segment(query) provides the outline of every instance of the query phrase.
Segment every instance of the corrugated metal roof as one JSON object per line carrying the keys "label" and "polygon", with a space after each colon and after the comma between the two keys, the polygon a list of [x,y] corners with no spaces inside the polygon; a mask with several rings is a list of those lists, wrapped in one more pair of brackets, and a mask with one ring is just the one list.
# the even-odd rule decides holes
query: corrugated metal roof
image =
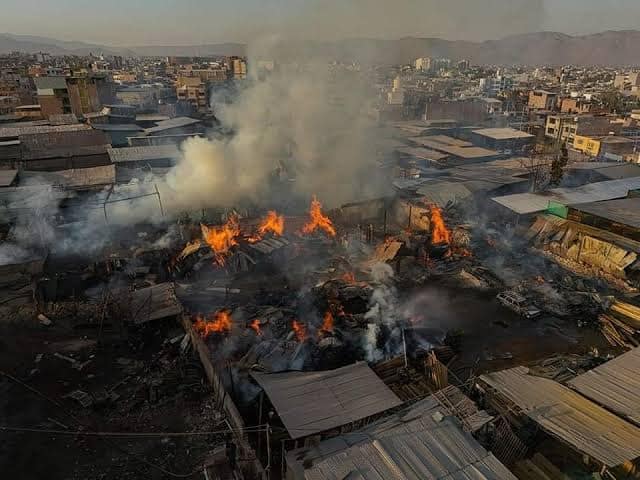
{"label": "corrugated metal roof", "polygon": [[482,375],[479,380],[497,391],[501,396],[505,397],[514,404],[526,415],[548,433],[609,467],[614,467],[640,457],[640,429],[604,409],[598,405],[561,384],[549,379],[530,375],[527,367],[517,367],[512,369]]}
{"label": "corrugated metal roof", "polygon": [[466,187],[464,183],[460,182],[434,181],[436,182],[429,182],[419,187],[416,191],[418,194],[424,196],[429,202],[434,203],[438,206],[443,207],[449,204],[464,200],[472,196],[472,193],[470,189]]}
{"label": "corrugated metal roof", "polygon": [[42,77],[35,77],[34,81],[36,88],[40,90],[55,89],[67,89],[66,81],[66,77],[62,76],[44,76]]}
{"label": "corrugated metal roof", "polygon": [[92,127],[97,130],[110,132],[111,131],[126,131],[137,132],[145,130],[138,125],[132,124],[92,124]]}
{"label": "corrugated metal roof", "polygon": [[62,157],[85,155],[106,154],[106,149],[109,144],[109,140],[103,132],[95,130],[84,130],[82,131],[50,132],[25,135],[20,135],[22,159],[29,160],[45,158]]}
{"label": "corrugated metal roof", "polygon": [[49,116],[49,123],[52,125],[73,125],[79,123],[77,117],[73,114],[54,114]]}
{"label": "corrugated metal roof", "polygon": [[640,348],[636,348],[608,362],[575,378],[569,382],[569,386],[576,390],[585,396],[615,413],[625,417],[640,426]]}
{"label": "corrugated metal roof", "polygon": [[179,158],[181,154],[179,148],[175,145],[155,145],[151,146],[130,147],[116,148],[108,148],[108,152],[112,162],[115,163],[127,162],[146,161],[168,158]]}
{"label": "corrugated metal roof", "polygon": [[576,205],[572,207],[576,210],[601,217],[612,221],[618,223],[636,228],[640,228],[640,197],[622,199]]}
{"label": "corrugated metal roof", "polygon": [[525,193],[492,198],[492,200],[519,214],[527,214],[545,211],[550,201],[557,202],[566,205],[574,205],[607,200],[611,200],[625,197],[629,191],[640,188],[640,176],[636,177],[593,183],[575,188],[559,188],[550,190],[541,194]]}
{"label": "corrugated metal roof", "polygon": [[286,428],[291,438],[295,439],[315,434],[377,414],[401,404],[401,401],[365,363],[361,362],[330,371],[308,372],[291,372],[271,374],[252,373],[253,377],[264,390]]}
{"label": "corrugated metal roof", "polygon": [[528,133],[518,130],[511,128],[488,128],[484,129],[474,130],[472,133],[493,139],[498,140],[506,140],[524,138],[534,138],[534,136]]}
{"label": "corrugated metal roof", "polygon": [[67,132],[76,131],[91,130],[91,127],[85,124],[75,124],[71,125],[36,125],[26,126],[4,127],[0,127],[0,139],[17,139],[20,135],[38,134],[42,134],[56,132]]}
{"label": "corrugated metal roof", "polygon": [[114,184],[116,180],[116,170],[115,165],[104,165],[93,167],[63,170],[52,172],[44,172],[38,171],[34,172],[24,171],[21,174],[21,179],[31,184],[43,183],[67,188],[78,189],[85,187],[94,187]]}
{"label": "corrugated metal roof", "polygon": [[145,130],[147,134],[158,133],[170,129],[178,128],[198,124],[202,121],[188,117],[177,117],[172,119],[162,121],[157,123],[156,127],[152,127]]}
{"label": "corrugated metal roof", "polygon": [[[437,420],[447,416],[448,412],[433,395],[407,409],[375,423],[353,434],[325,441],[305,455],[304,461],[309,460],[315,464],[304,472],[304,478],[310,480],[341,480],[347,478],[361,478],[365,480],[407,479],[440,479],[513,480],[517,479],[491,453],[486,451],[472,436],[462,430],[456,420],[449,417]],[[288,465],[295,462],[290,455],[287,460]],[[300,452],[295,451],[291,454],[299,458]],[[293,465],[293,469],[299,470],[299,465]]]}

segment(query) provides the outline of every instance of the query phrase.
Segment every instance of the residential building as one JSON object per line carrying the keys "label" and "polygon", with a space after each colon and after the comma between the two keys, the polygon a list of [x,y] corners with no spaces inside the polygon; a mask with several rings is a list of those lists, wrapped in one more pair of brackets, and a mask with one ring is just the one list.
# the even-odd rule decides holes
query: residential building
{"label": "residential building", "polygon": [[9,114],[14,112],[17,105],[18,101],[17,97],[9,96],[0,96],[0,115],[4,115]]}
{"label": "residential building", "polygon": [[557,102],[558,95],[555,93],[543,90],[534,90],[529,93],[528,109],[533,110],[547,110],[549,111],[554,110]]}
{"label": "residential building", "polygon": [[65,77],[59,76],[51,76],[53,77],[42,76],[34,79],[37,91],[38,102],[41,107],[41,113],[44,118],[48,118],[50,115],[72,113],[70,99]]}
{"label": "residential building", "polygon": [[51,115],[72,113],[80,117],[87,113],[98,111],[105,103],[113,103],[114,99],[115,86],[107,75],[80,75],[71,77],[53,76],[38,77],[34,79],[37,90],[38,102],[41,106],[42,116],[47,118]]}
{"label": "residential building", "polygon": [[37,104],[31,105],[22,105],[15,107],[15,115],[21,118],[27,118],[33,120],[37,120],[42,119],[41,105]]}
{"label": "residential building", "polygon": [[233,74],[233,78],[238,79],[242,79],[246,78],[247,74],[247,65],[245,60],[239,57],[231,57],[231,70]]}
{"label": "residential building", "polygon": [[205,84],[198,75],[198,77],[179,77],[176,83],[176,92],[178,100],[190,103],[197,111],[204,111],[208,106],[208,90]]}
{"label": "residential building", "polygon": [[118,102],[126,105],[133,106],[140,112],[154,111],[157,107],[160,94],[159,89],[154,87],[153,85],[137,85],[135,86],[119,88],[116,92],[116,98]]}
{"label": "residential building", "polygon": [[573,145],[576,135],[581,136],[606,136],[612,134],[619,134],[623,125],[616,123],[612,123],[612,117],[603,115],[599,116],[585,115],[578,116],[570,115],[549,115],[546,122],[545,133],[546,137],[560,143],[565,143],[569,145]]}
{"label": "residential building", "polygon": [[404,90],[400,76],[397,76],[393,81],[393,86],[391,91],[387,93],[387,103],[390,105],[402,105],[404,102]]}
{"label": "residential building", "polygon": [[494,97],[505,94],[508,91],[513,90],[514,82],[512,78],[499,74],[493,77],[484,78],[480,80],[479,85],[484,94],[491,97]]}
{"label": "residential building", "polygon": [[560,109],[561,113],[577,114],[590,113],[593,108],[593,103],[584,99],[576,98],[564,98],[561,100]]}
{"label": "residential building", "polygon": [[416,70],[425,72],[430,71],[432,62],[431,58],[427,57],[422,57],[424,58],[420,58],[416,59],[414,64]]}

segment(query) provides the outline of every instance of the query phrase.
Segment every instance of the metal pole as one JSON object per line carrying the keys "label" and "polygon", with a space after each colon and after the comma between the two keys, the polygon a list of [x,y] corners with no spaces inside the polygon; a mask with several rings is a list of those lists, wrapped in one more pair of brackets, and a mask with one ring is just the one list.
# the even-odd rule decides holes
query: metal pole
{"label": "metal pole", "polygon": [[402,328],[402,338],[403,346],[404,358],[404,362],[405,368],[408,368],[408,363],[406,346],[405,335],[405,330],[406,329]]}
{"label": "metal pole", "polygon": [[267,478],[270,478],[271,455],[270,440],[270,426],[268,421],[266,424],[266,430],[267,452],[268,459],[267,460],[267,465],[265,469],[265,470],[267,474]]}
{"label": "metal pole", "polygon": [[164,218],[165,215],[161,198],[157,185],[157,184],[154,183],[155,190],[157,195],[161,212],[161,214]]}

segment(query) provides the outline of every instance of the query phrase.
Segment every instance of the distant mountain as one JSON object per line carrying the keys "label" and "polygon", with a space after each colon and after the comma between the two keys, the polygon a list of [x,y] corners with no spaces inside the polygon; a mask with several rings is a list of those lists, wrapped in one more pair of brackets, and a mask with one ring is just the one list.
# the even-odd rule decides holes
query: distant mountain
{"label": "distant mountain", "polygon": [[[629,30],[625,31],[609,31],[592,35],[574,36],[552,32],[533,33],[511,36],[498,40],[480,42],[452,41],[435,38],[420,38],[410,37],[394,40],[364,39],[348,39],[331,42],[312,42],[286,41],[275,47],[272,57],[279,59],[308,58],[312,56],[323,56],[336,60],[394,64],[411,62],[419,57],[445,57],[454,60],[467,59],[476,64],[510,65],[515,64],[538,65],[563,65],[567,64],[612,66],[627,65],[640,65],[640,31]],[[34,36],[5,34],[0,34],[0,54],[15,51],[34,53],[43,51],[56,55],[85,55],[91,52],[95,54],[134,56],[161,56],[168,55],[185,56],[246,55],[246,45],[235,43],[177,46],[142,46],[125,48],[66,41]]]}
{"label": "distant mountain", "polygon": [[242,56],[246,55],[246,45],[238,43],[224,43],[220,44],[197,45],[187,46],[147,46],[131,47],[130,50],[141,56],[185,56],[189,57],[204,56]]}
{"label": "distant mountain", "polygon": [[411,37],[393,40],[357,39],[345,40],[329,45],[325,45],[326,53],[335,56],[339,55],[345,60],[353,60],[357,59],[389,64],[408,63],[420,57],[442,57],[457,60],[467,59],[475,64],[511,65],[515,64],[536,65],[563,65],[570,64],[590,66],[600,65],[605,66],[640,65],[640,31],[610,31],[602,33],[582,36],[573,36],[552,32],[544,32],[511,36],[502,39],[481,42],[451,41],[435,38],[415,38]]}
{"label": "distant mountain", "polygon": [[55,55],[87,55],[90,53],[96,54],[117,55],[134,55],[134,53],[124,48],[106,46],[74,41],[64,41],[43,37],[26,35],[0,34],[0,54],[16,51],[27,53],[36,53],[43,52]]}

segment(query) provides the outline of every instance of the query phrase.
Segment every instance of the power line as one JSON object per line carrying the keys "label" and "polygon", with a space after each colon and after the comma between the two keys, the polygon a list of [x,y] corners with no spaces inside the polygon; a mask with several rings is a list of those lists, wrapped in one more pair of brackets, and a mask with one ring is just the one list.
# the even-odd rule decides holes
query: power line
{"label": "power line", "polygon": [[[205,436],[219,434],[230,433],[230,429],[212,431],[190,432],[117,432],[69,430],[51,429],[31,427],[13,426],[0,426],[0,431],[18,433],[37,433],[74,436],[99,437],[113,437],[124,438],[122,437],[137,438],[176,437]],[[252,433],[259,433],[267,430],[263,427],[258,426],[254,427],[249,427],[242,429],[243,432]]]}

